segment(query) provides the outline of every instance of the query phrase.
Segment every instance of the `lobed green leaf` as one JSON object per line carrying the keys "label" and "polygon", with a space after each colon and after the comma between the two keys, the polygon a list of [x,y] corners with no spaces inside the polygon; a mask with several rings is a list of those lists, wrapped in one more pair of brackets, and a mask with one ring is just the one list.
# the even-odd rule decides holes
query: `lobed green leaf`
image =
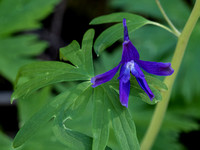
{"label": "lobed green leaf", "polygon": [[[167,86],[163,82],[156,78],[148,75],[145,75],[147,82],[148,83],[150,88],[154,94],[155,96],[155,98],[151,101],[146,93],[142,89],[137,82],[138,81],[134,78],[131,78],[130,92],[130,96],[134,96],[133,97],[143,101],[146,103],[153,105],[157,103],[162,100],[161,91],[163,91],[167,90]],[[112,81],[110,85],[118,94],[119,92],[119,82],[117,81]]]}
{"label": "lobed green leaf", "polygon": [[[107,23],[108,23],[122,22],[123,18],[126,18],[129,31],[130,34],[137,29],[145,25],[146,24],[151,23],[148,20],[138,15],[137,15],[130,13],[122,12],[118,12],[120,13],[114,13],[98,17],[92,20],[90,23],[92,25]],[[98,56],[100,52],[101,52],[110,46],[115,42],[121,38],[123,37],[123,25],[120,23],[121,24],[117,24],[110,27],[101,33],[95,42],[94,46],[95,52],[96,52]]]}
{"label": "lobed green leaf", "polygon": [[80,46],[78,42],[77,41],[73,41],[72,43],[65,47],[60,49],[60,59],[62,59],[66,61],[70,61],[71,63],[77,67],[82,68],[86,71],[89,75],[94,76],[93,62],[92,55],[92,49],[94,34],[94,29],[90,29],[84,34],[82,42],[82,46],[80,49]]}
{"label": "lobed green leaf", "polygon": [[119,13],[114,13],[106,15],[101,16],[94,19],[90,22],[90,25],[94,25],[107,23],[111,23],[122,22],[123,18],[126,18],[127,21],[131,21],[136,22],[146,21],[146,19],[141,16],[130,13],[124,12],[117,12]]}
{"label": "lobed green leaf", "polygon": [[[114,9],[121,10],[127,12],[135,12],[139,14],[142,14],[151,18],[155,18],[158,20],[164,20],[163,16],[158,7],[156,4],[156,2],[147,0],[139,0],[141,1],[135,0],[112,0],[110,1],[109,2],[109,6]],[[187,3],[184,3],[184,1],[179,1],[169,0],[167,1],[161,1],[161,4],[168,16],[173,23],[179,27],[183,27],[183,25],[187,20],[189,16],[190,12],[190,10],[188,7]],[[176,7],[173,6],[178,6],[178,10]],[[174,13],[175,12],[177,13]]]}
{"label": "lobed green leaf", "polygon": [[[68,110],[63,113],[65,113],[65,117],[69,117],[73,119],[76,118],[76,119],[82,116],[79,114],[82,114],[85,110],[88,104],[90,99],[92,96],[93,92],[93,88],[90,86],[89,85],[88,89],[87,89],[83,92],[81,93],[77,99],[75,99],[73,103]],[[89,81],[88,84],[89,82],[91,86],[91,84]]]}
{"label": "lobed green leaf", "polygon": [[51,102],[51,98],[53,94],[51,93],[52,91],[52,87],[49,86],[49,87],[44,88],[40,90],[39,90],[32,95],[28,96],[27,97],[23,99],[19,99],[18,104],[17,102],[18,109],[19,118],[18,116],[19,123],[19,127],[20,127],[34,114],[38,111],[44,106],[48,103]]}
{"label": "lobed green leaf", "polygon": [[1,130],[0,132],[0,148],[3,150],[13,150],[12,145],[12,140],[7,136],[3,133],[2,132]]}
{"label": "lobed green leaf", "polygon": [[93,119],[92,117],[93,122],[92,126],[93,138],[93,142],[92,149],[95,150],[104,150],[107,144],[109,136],[109,113],[110,109],[108,107],[107,100],[108,100],[107,96],[104,91],[104,89],[100,86],[101,87],[97,87],[94,89],[93,102]]}
{"label": "lobed green leaf", "polygon": [[137,15],[130,13],[122,12],[118,12],[120,13],[114,13],[98,17],[94,19],[89,23],[92,25],[108,23],[118,23],[118,24],[112,26],[107,29],[100,34],[95,42],[94,47],[95,51],[97,54],[97,55],[110,46],[115,42],[121,38],[123,37],[123,25],[117,22],[122,22],[124,17],[125,18],[126,18],[128,29],[130,34],[136,30],[137,29],[147,24],[151,24],[162,28],[172,33],[173,33],[169,28],[163,25],[156,22],[150,21],[138,15]]}
{"label": "lobed green leaf", "polygon": [[119,149],[133,150],[131,149],[138,150],[140,149],[139,143],[137,138],[135,125],[131,115],[129,112],[129,110],[121,105],[119,101],[119,97],[114,90],[110,89],[109,86],[103,86],[104,90],[104,91],[106,94],[110,104],[111,117],[112,125],[115,135],[119,144],[121,148]]}
{"label": "lobed green leaf", "polygon": [[[121,22],[110,27],[101,33],[96,40],[94,44],[94,48],[97,55],[103,51],[114,43],[118,40],[123,37],[123,25]],[[149,23],[149,21],[145,19],[141,19],[136,22],[131,21],[127,21],[127,25],[130,35],[133,32],[137,29]]]}
{"label": "lobed green leaf", "polygon": [[84,34],[82,42],[82,47],[81,49],[83,50],[84,56],[85,61],[84,62],[86,71],[87,71],[89,75],[94,76],[93,58],[92,55],[93,40],[95,32],[94,29],[90,29]]}
{"label": "lobed green leaf", "polygon": [[78,99],[81,94],[91,86],[91,83],[89,82],[84,82],[71,89],[55,97],[50,103],[46,105],[30,118],[24,125],[17,134],[15,138],[13,143],[13,147],[16,148],[20,146],[35,133],[36,133],[39,128],[46,124],[49,120],[53,118],[53,116],[57,114],[60,110],[61,109],[68,109],[75,100]]}
{"label": "lobed green leaf", "polygon": [[24,1],[18,0],[1,0],[0,3],[0,37],[4,37],[9,35],[13,33],[14,32],[19,32],[17,31],[32,29],[38,28],[42,25],[37,21],[44,18],[51,12],[53,8],[59,1],[60,0],[42,0],[44,1],[38,0],[28,0]]}
{"label": "lobed green leaf", "polygon": [[155,77],[149,75],[145,75],[146,81],[152,85],[152,86],[161,91],[165,91],[169,89],[168,88],[166,84],[162,81]]}
{"label": "lobed green leaf", "polygon": [[83,63],[82,64],[83,58],[83,56],[81,51],[80,46],[78,42],[74,40],[74,41],[67,46],[62,48],[60,48],[60,60],[70,61],[73,65],[77,67],[81,67]]}
{"label": "lobed green leaf", "polygon": [[38,39],[36,35],[19,35],[21,36],[9,37],[2,39],[0,39],[0,70],[1,74],[9,80],[9,81],[14,82],[15,79],[17,75],[17,73],[20,67],[28,63],[34,62],[37,61],[32,58],[32,57],[36,56],[42,52],[47,47],[47,43],[45,42],[38,41]]}
{"label": "lobed green leaf", "polygon": [[92,144],[92,138],[86,135],[76,131],[69,129],[63,124],[63,120],[67,120],[64,117],[64,110],[65,108],[61,109],[55,119],[53,130],[55,135],[58,140],[64,144],[67,148],[67,149],[80,150],[91,150]]}
{"label": "lobed green leaf", "polygon": [[[66,63],[49,61],[50,62],[46,61],[47,62],[37,62],[23,66],[19,72],[18,77],[16,81],[17,82],[14,93],[12,94],[11,101],[12,101],[21,97],[26,96],[30,94],[36,90],[45,86],[55,83],[66,81],[67,81],[88,80],[89,78],[87,74],[82,70]],[[21,79],[26,78],[25,82],[21,83],[19,79],[23,78]]]}
{"label": "lobed green leaf", "polygon": [[[63,48],[61,48],[60,53],[60,57],[61,59],[69,61],[74,64],[74,66],[66,63],[60,62],[47,61],[45,62],[38,62],[26,65],[21,68],[18,74],[16,81],[16,85],[14,93],[12,94],[11,101],[15,100],[16,99],[30,94],[36,90],[42,87],[46,86],[50,84],[66,81],[89,80],[94,73],[93,67],[92,52],[92,46],[94,35],[94,31],[93,29],[89,29],[85,34],[83,38],[82,46],[81,50],[79,44],[75,41],[74,41],[69,45]],[[24,81],[21,83],[22,80],[26,80]]]}

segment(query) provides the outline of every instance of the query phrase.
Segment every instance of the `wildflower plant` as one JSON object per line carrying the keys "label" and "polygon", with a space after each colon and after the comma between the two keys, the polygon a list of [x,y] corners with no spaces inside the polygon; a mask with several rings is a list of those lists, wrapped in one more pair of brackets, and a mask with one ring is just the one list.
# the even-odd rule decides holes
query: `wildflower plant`
{"label": "wildflower plant", "polygon": [[[134,14],[121,12],[107,15],[96,18],[90,22],[90,24],[117,23],[104,31],[99,35],[94,44],[94,49],[98,56],[107,48],[119,39],[124,38],[121,62],[113,69],[103,74],[95,76],[93,63],[92,46],[93,48],[94,29],[87,30],[83,37],[81,44],[74,40],[67,46],[60,49],[60,61],[46,61],[36,62],[23,66],[19,71],[16,81],[15,90],[12,96],[12,102],[16,99],[25,98],[29,96],[40,89],[50,85],[57,87],[61,85],[61,82],[66,82],[66,88],[53,98],[27,121],[19,131],[16,136],[13,143],[13,147],[16,148],[22,145],[34,135],[41,128],[49,123],[52,123],[52,129],[54,134],[59,141],[65,145],[67,149],[75,149],[79,150],[90,149],[98,150],[111,149],[139,150],[141,148],[143,150],[150,149],[156,137],[162,122],[170,96],[173,84],[181,63],[184,52],[191,33],[200,15],[200,0],[197,0],[190,17],[182,33],[177,30],[165,15],[164,16],[171,27],[169,28],[157,22],[150,21],[140,16]],[[161,63],[144,61],[139,59],[139,53],[133,45],[129,38],[128,33],[130,34],[143,26],[148,24],[155,25],[168,31],[178,37],[178,43],[171,63]],[[149,104],[156,104],[157,106],[148,130],[140,146],[138,140],[135,124],[130,108],[128,106],[128,99],[133,106],[136,101],[142,101]],[[162,81],[153,76],[146,74],[144,75],[140,68],[151,74],[169,76]],[[120,68],[121,67],[119,74],[115,76]],[[131,72],[135,78],[130,77]],[[117,80],[116,76],[120,77]]]}
{"label": "wildflower plant", "polygon": [[91,86],[95,87],[107,82],[112,79],[115,74],[116,74],[120,67],[121,66],[119,78],[119,89],[120,101],[122,105],[128,107],[128,102],[130,90],[130,72],[134,77],[135,75],[136,79],[140,86],[145,92],[149,97],[151,101],[155,97],[148,85],[146,81],[145,77],[140,67],[150,73],[156,75],[161,75],[166,76],[171,75],[174,71],[171,67],[171,63],[167,63],[143,61],[139,59],[139,54],[137,50],[134,46],[129,39],[128,30],[126,24],[126,19],[123,19],[124,32],[124,36],[123,49],[122,58],[118,66],[107,72],[96,76],[91,79],[91,82],[94,84]]}

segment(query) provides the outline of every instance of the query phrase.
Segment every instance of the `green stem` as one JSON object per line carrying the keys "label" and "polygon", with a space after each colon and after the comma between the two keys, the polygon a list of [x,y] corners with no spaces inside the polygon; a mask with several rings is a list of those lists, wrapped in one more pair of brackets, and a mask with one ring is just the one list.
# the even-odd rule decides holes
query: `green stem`
{"label": "green stem", "polygon": [[176,36],[179,37],[180,35],[180,33],[173,24],[168,17],[165,12],[161,5],[159,0],[156,0],[156,2],[163,16],[173,31]]}
{"label": "green stem", "polygon": [[179,35],[177,34],[169,28],[159,23],[153,21],[149,21],[149,24],[155,25],[164,29],[170,32],[176,36],[179,37]]}
{"label": "green stem", "polygon": [[158,103],[154,112],[153,117],[150,124],[148,129],[141,144],[141,150],[150,150],[156,138],[162,124],[162,122],[164,118],[165,112],[166,112],[170,97],[173,85],[178,72],[186,49],[190,36],[193,30],[200,15],[200,0],[196,0],[196,2],[188,20],[180,36],[179,36],[175,51],[171,64],[172,64],[172,68],[174,68],[174,74],[165,78],[164,82],[168,87],[169,90],[165,92],[162,92],[162,97],[163,97],[162,101]]}

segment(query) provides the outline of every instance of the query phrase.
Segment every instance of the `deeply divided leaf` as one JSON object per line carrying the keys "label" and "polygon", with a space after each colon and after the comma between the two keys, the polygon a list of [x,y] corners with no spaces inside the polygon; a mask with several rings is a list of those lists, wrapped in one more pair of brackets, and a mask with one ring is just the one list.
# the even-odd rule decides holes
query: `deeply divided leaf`
{"label": "deeply divided leaf", "polygon": [[84,56],[85,62],[84,60],[85,68],[90,75],[94,76],[93,58],[92,55],[93,40],[94,36],[94,29],[90,29],[84,34],[82,42],[82,49],[84,52]]}
{"label": "deeply divided leaf", "polygon": [[[98,17],[94,19],[89,23],[92,24],[98,24],[109,23],[122,22],[123,18],[126,18],[127,22],[128,30],[129,28],[129,33],[131,33],[137,29],[149,23],[150,22],[146,19],[140,16],[134,14],[121,12],[119,13],[115,13]],[[115,42],[121,38],[123,37],[123,27],[122,23],[118,23],[118,24],[112,26],[107,29],[101,33],[95,42],[94,46],[95,52],[98,54],[110,46]]]}
{"label": "deeply divided leaf", "polygon": [[[163,91],[167,90],[167,86],[163,82],[156,78],[148,75],[145,75],[147,82],[148,83],[150,88],[154,94],[155,96],[155,98],[151,101],[148,96],[144,91],[139,85],[135,78],[133,76],[131,79],[130,92],[130,96],[133,96],[133,99],[136,98],[145,102],[145,103],[152,104],[150,105],[155,104],[162,100],[161,91]],[[118,94],[119,92],[119,85],[118,81],[112,81],[110,85]]]}
{"label": "deeply divided leaf", "polygon": [[0,39],[0,70],[1,74],[9,80],[9,81],[14,82],[15,79],[17,75],[17,73],[20,67],[28,63],[34,62],[37,61],[32,58],[38,55],[42,52],[43,52],[46,47],[47,47],[47,43],[42,41],[38,41],[37,36],[35,35],[19,35],[21,36],[9,37],[2,39]]}
{"label": "deeply divided leaf", "polygon": [[[30,64],[27,65],[21,68],[21,70],[18,75],[19,79],[17,81],[17,85],[16,85],[14,93],[12,95],[12,101],[21,97],[26,96],[30,94],[36,90],[42,87],[46,86],[50,84],[66,81],[67,81],[88,80],[89,78],[87,74],[82,70],[66,63],[51,61],[49,61],[44,62],[38,62]],[[20,81],[23,79],[25,81]]]}
{"label": "deeply divided leaf", "polygon": [[53,99],[50,103],[46,105],[32,117],[27,121],[17,134],[14,140],[13,145],[16,148],[20,146],[34,134],[38,129],[44,125],[55,115],[62,109],[63,109],[67,110],[74,102],[77,98],[78,99],[81,94],[91,86],[91,83],[89,82],[84,82],[67,91],[59,95]]}
{"label": "deeply divided leaf", "polygon": [[36,90],[45,86],[56,83],[66,81],[89,80],[93,74],[94,70],[93,71],[92,51],[92,47],[94,34],[94,30],[93,29],[89,29],[85,34],[83,38],[82,46],[81,50],[79,44],[75,41],[74,40],[71,44],[64,48],[61,48],[60,53],[60,58],[64,60],[70,61],[73,65],[71,65],[67,63],[54,61],[38,62],[26,65],[20,69],[16,81],[16,85],[14,93],[12,95],[12,101],[16,99],[30,94]]}
{"label": "deeply divided leaf", "polygon": [[125,18],[127,22],[127,26],[130,34],[136,30],[137,29],[147,24],[150,24],[155,25],[164,29],[170,32],[172,32],[169,28],[156,22],[150,21],[138,15],[137,15],[130,13],[124,12],[120,12],[118,13],[114,13],[98,17],[94,19],[89,23],[92,25],[94,25],[108,23],[119,23],[117,24],[112,26],[107,29],[100,34],[95,42],[94,47],[95,51],[97,54],[97,55],[110,46],[118,40],[122,38],[123,32],[123,26],[121,22],[122,22],[123,18]]}
{"label": "deeply divided leaf", "polygon": [[80,46],[78,42],[74,40],[74,41],[67,46],[62,48],[60,48],[60,59],[66,61],[70,61],[71,63],[77,67],[81,67],[83,59],[83,57],[82,53],[80,49]]}
{"label": "deeply divided leaf", "polygon": [[[96,53],[98,54],[100,53],[110,46],[118,40],[122,38],[123,36],[123,25],[121,22],[110,27],[101,33],[96,40],[94,44],[94,48]],[[136,22],[131,21],[127,21],[127,25],[130,35],[133,32],[137,29],[143,26],[148,23],[148,20],[142,19]]]}
{"label": "deeply divided leaf", "polygon": [[73,41],[72,43],[65,47],[60,49],[60,59],[62,59],[66,61],[69,61],[74,65],[79,68],[81,68],[86,71],[89,75],[93,76],[94,72],[93,66],[92,53],[92,49],[94,34],[94,30],[92,29],[90,29],[84,34],[82,42],[82,46],[80,49],[80,46],[78,42],[77,41]]}
{"label": "deeply divided leaf", "polygon": [[109,135],[109,110],[107,102],[108,101],[106,93],[105,93],[103,88],[101,86],[94,89],[93,102],[93,130],[92,128],[93,134],[93,150],[104,150],[107,144]]}
{"label": "deeply divided leaf", "polygon": [[59,2],[59,0],[28,0],[24,1],[18,0],[1,0],[0,3],[0,37],[2,36],[6,36],[14,32],[17,32],[22,30],[33,29],[40,27],[42,25],[37,21],[40,20],[47,16],[51,11],[55,5],[55,4]]}
{"label": "deeply divided leaf", "polygon": [[131,21],[135,22],[140,21],[138,22],[143,21],[147,20],[146,19],[138,15],[132,14],[133,13],[121,12],[117,12],[119,13],[114,13],[106,15],[101,16],[94,19],[90,22],[91,25],[95,25],[99,24],[110,23],[122,22],[123,18],[126,18],[127,21]]}
{"label": "deeply divided leaf", "polygon": [[113,89],[109,88],[110,87],[106,85],[104,86],[103,86],[105,94],[107,95],[107,98],[110,104],[109,103],[111,113],[111,117],[112,125],[115,135],[120,146],[120,149],[133,150],[131,149],[138,150],[140,149],[138,140],[137,138],[135,125],[130,113],[129,114],[129,110],[122,106],[119,101],[119,97],[115,91]]}
{"label": "deeply divided leaf", "polygon": [[62,109],[61,109],[55,119],[54,128],[53,126],[54,133],[59,141],[63,143],[66,147],[67,149],[80,150],[91,150],[92,144],[92,138],[86,135],[76,131],[69,129],[63,124],[63,120],[67,120],[64,117],[64,110],[66,108],[64,108]]}

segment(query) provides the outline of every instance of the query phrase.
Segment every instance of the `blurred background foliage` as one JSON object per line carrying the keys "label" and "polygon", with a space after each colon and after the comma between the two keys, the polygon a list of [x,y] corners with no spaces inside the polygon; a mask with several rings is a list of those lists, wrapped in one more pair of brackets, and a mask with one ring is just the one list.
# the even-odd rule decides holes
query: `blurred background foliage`
{"label": "blurred background foliage", "polygon": [[[20,99],[17,103],[10,105],[8,100],[14,86],[14,82],[19,68],[24,65],[31,62],[45,60],[58,60],[58,52],[59,48],[67,45],[74,39],[80,42],[85,31],[91,27],[95,28],[96,33],[96,37],[105,29],[110,25],[89,26],[89,22],[95,17],[115,12],[130,12],[138,14],[150,20],[156,21],[167,25],[162,16],[154,0],[94,0],[41,0],[0,0],[0,98],[0,149],[4,150],[11,149],[12,139],[15,135],[19,127],[43,106],[49,102],[51,97],[62,91],[66,91],[69,84],[59,84],[52,87],[45,88],[24,99]],[[200,148],[197,141],[200,137],[199,131],[200,109],[200,85],[198,81],[200,74],[199,66],[200,66],[199,60],[200,54],[199,48],[200,26],[200,22],[198,22],[189,42],[186,53],[174,86],[169,108],[164,121],[162,129],[153,148],[154,150],[185,149]],[[148,25],[141,28],[130,35],[132,42],[137,48],[143,60],[156,61],[161,61],[165,62],[170,61],[178,39],[173,35],[162,29],[151,25]],[[48,126],[41,128],[39,132],[26,142],[20,149],[36,149],[41,150],[52,149],[66,149],[65,145],[56,138],[52,126],[52,122],[49,122]],[[162,5],[171,20],[181,32],[193,6],[194,0],[161,0]],[[140,142],[147,128],[155,106],[144,103],[134,98],[130,98],[129,107],[133,115],[137,130],[138,137]],[[101,73],[115,66],[121,58],[122,42],[119,41],[105,51],[97,58],[94,53],[95,61],[96,74]],[[79,122],[82,126],[81,129],[83,132],[88,130],[88,119],[81,119],[71,126],[76,125],[79,129]],[[90,112],[86,111],[83,116],[90,116]]]}

